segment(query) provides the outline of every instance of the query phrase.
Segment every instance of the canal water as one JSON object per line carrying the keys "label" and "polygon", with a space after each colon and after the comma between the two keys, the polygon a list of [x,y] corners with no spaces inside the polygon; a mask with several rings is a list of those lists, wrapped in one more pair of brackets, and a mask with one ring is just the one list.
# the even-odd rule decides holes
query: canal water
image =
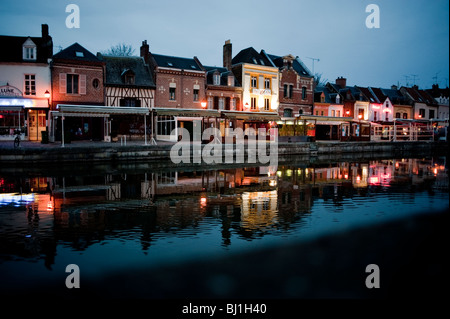
{"label": "canal water", "polygon": [[82,284],[109,274],[131,272],[138,268],[156,269],[198,261],[204,261],[308,240],[350,229],[422,214],[429,214],[448,209],[449,203],[447,162],[445,157],[391,158],[357,161],[321,161],[281,165],[274,167],[165,168],[159,165],[157,170],[146,164],[98,165],[82,167],[1,168],[0,173],[0,290],[2,295],[19,295],[56,286],[63,287],[70,272],[66,272],[66,265],[74,264],[79,267]]}

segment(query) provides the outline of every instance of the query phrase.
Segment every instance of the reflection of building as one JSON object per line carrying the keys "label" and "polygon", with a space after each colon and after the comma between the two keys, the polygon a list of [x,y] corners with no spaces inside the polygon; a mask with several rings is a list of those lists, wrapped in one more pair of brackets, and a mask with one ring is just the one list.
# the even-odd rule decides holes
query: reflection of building
{"label": "reflection of building", "polygon": [[0,36],[0,41],[2,48],[0,52],[0,139],[14,139],[14,130],[20,130],[23,137],[33,141],[41,140],[42,132],[46,130],[47,126],[51,85],[49,64],[53,53],[53,46],[52,37],[48,34],[48,25],[42,24],[42,37]]}
{"label": "reflection of building", "polygon": [[277,191],[269,191],[267,192],[244,192],[241,196],[242,200],[241,209],[241,226],[246,229],[251,230],[263,230],[270,227],[278,222],[277,195]]}

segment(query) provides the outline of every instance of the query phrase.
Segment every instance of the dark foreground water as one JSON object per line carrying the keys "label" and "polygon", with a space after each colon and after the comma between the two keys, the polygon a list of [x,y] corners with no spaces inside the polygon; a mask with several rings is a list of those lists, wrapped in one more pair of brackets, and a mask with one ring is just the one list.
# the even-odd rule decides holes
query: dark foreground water
{"label": "dark foreground water", "polygon": [[[346,162],[306,163],[274,167],[241,167],[229,169],[154,169],[144,164],[118,166],[18,168],[3,168],[0,172],[0,291],[4,297],[31,293],[50,293],[56,288],[66,292],[67,265],[76,264],[80,271],[80,292],[92,283],[103,284],[108,280],[124,280],[136,271],[145,270],[144,280],[153,275],[159,276],[161,269],[171,269],[173,275],[163,280],[178,298],[176,290],[183,280],[188,280],[189,274],[181,278],[174,273],[188,264],[212,262],[225,257],[239,256],[316,239],[358,227],[376,225],[391,221],[448,210],[449,202],[448,183],[448,170],[445,157],[429,157]],[[208,278],[212,293],[221,296],[232,290],[229,276],[218,274],[209,277],[207,266],[203,278]],[[171,290],[167,288],[161,296],[146,285],[133,292],[132,297],[151,296],[171,297]],[[295,276],[284,291],[292,292],[293,297],[302,283],[303,277]],[[126,282],[108,287],[120,287],[111,294],[116,297],[127,296]],[[259,285],[267,279],[263,277],[247,283],[257,291]],[[274,271],[264,275],[272,280],[282,275]],[[341,247],[339,253],[346,254],[348,248]],[[314,260],[318,265],[323,257],[316,256]],[[263,261],[274,262],[268,254]],[[253,266],[263,268],[264,262]],[[299,265],[288,265],[292,269]],[[294,249],[289,255],[297,254]],[[180,282],[170,282],[176,278]]]}

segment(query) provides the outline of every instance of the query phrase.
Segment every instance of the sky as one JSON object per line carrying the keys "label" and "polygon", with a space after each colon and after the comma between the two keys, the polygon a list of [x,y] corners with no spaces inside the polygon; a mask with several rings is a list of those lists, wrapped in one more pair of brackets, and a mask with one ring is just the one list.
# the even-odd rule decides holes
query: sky
{"label": "sky", "polygon": [[[48,24],[54,45],[54,54],[76,42],[95,54],[120,43],[131,45],[138,56],[143,39],[148,41],[152,53],[184,57],[198,56],[203,65],[222,66],[223,43],[227,40],[231,40],[234,57],[241,49],[252,47],[259,52],[263,49],[268,53],[280,56],[290,54],[298,56],[308,68],[321,75],[322,79],[332,82],[339,76],[347,77],[347,85],[367,86],[389,88],[393,85],[416,85],[425,90],[435,83],[442,87],[448,86],[449,76],[449,0],[268,0],[154,0],[98,1],[88,0],[48,1],[26,0],[3,0],[0,9],[0,35],[29,36],[41,36],[41,24]],[[66,12],[66,8],[70,3],[79,7],[79,28],[67,28],[66,19],[73,11]],[[366,19],[372,22],[377,12],[365,9],[373,3],[379,8],[379,28],[367,28]]]}

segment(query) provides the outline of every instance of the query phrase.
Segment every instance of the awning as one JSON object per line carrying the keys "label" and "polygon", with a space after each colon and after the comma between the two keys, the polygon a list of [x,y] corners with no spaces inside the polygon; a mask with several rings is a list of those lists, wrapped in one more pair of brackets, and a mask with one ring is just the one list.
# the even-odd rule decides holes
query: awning
{"label": "awning", "polygon": [[[121,114],[132,115],[149,115],[150,112],[148,108],[138,107],[124,107],[102,106],[80,105],[74,105],[58,104],[57,109],[59,114],[69,117],[108,117],[111,115]],[[57,116],[57,113],[52,113]]]}
{"label": "awning", "polygon": [[[338,123],[347,122],[351,122],[355,120],[351,117],[336,117],[328,116],[308,115],[301,115],[297,118],[300,120],[303,120],[327,122],[329,121],[334,122],[340,122]],[[330,124],[328,125],[332,125],[334,124]]]}
{"label": "awning", "polygon": [[164,115],[182,117],[220,117],[220,114],[218,110],[208,109],[192,109],[170,108],[154,108],[153,111],[156,112],[156,115]]}
{"label": "awning", "polygon": [[8,106],[0,105],[0,111],[14,111],[19,112],[24,110],[23,106]]}
{"label": "awning", "polygon": [[221,111],[222,115],[227,118],[230,119],[246,120],[265,121],[277,121],[281,120],[281,118],[277,113],[267,112],[251,112],[231,111]]}

